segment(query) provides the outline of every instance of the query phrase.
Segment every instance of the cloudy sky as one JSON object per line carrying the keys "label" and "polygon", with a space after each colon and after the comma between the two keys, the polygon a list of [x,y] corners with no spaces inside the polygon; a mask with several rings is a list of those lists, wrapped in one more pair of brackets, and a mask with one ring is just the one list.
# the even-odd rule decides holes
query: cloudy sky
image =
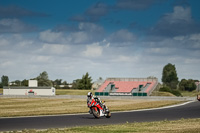
{"label": "cloudy sky", "polygon": [[75,79],[82,78],[82,75],[88,72],[94,81],[100,77],[104,79],[108,77],[142,77],[155,76],[161,81],[163,67],[169,63],[175,64],[179,79],[185,78],[200,79],[200,7],[200,0],[103,0],[24,0],[0,0],[0,76],[7,75],[10,81],[28,79],[36,77],[43,71],[47,71],[50,80],[61,79],[71,82]]}

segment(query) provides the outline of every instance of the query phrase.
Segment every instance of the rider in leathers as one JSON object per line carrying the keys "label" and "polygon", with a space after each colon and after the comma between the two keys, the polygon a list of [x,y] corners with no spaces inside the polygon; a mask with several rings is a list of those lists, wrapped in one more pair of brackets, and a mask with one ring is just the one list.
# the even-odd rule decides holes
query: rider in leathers
{"label": "rider in leathers", "polygon": [[[92,101],[93,101],[93,100],[97,102],[103,110],[105,112],[104,106],[105,106],[100,99],[101,98],[99,98],[95,96],[93,96],[92,92],[88,92],[87,99],[87,104]],[[89,111],[90,115],[92,112],[90,109]],[[97,106],[98,106],[98,105],[97,104]]]}

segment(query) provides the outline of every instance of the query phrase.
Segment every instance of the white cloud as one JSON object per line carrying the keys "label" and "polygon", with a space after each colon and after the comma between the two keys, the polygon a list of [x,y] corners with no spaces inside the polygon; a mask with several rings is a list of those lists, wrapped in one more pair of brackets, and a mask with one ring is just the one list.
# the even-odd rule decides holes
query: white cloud
{"label": "white cloud", "polygon": [[137,62],[138,61],[138,57],[140,56],[130,56],[121,55],[117,56],[111,61],[120,63],[123,62],[130,63]]}
{"label": "white cloud", "polygon": [[122,29],[114,33],[112,33],[108,39],[111,43],[122,43],[131,42],[135,42],[136,38],[136,36],[132,33],[125,29]]}
{"label": "white cloud", "polygon": [[168,14],[165,16],[165,20],[169,21],[169,23],[173,24],[171,23],[176,23],[178,20],[178,22],[181,21],[189,22],[189,24],[192,20],[191,15],[191,9],[188,7],[185,8],[181,6],[175,6],[174,8],[174,12],[170,14]]}
{"label": "white cloud", "polygon": [[108,48],[110,47],[110,43],[107,43],[105,47]]}
{"label": "white cloud", "polygon": [[17,44],[21,47],[29,47],[33,45],[35,43],[31,40],[24,40],[20,42]]}
{"label": "white cloud", "polygon": [[70,33],[70,35],[66,38],[68,38],[67,41],[68,39],[71,43],[80,44],[84,44],[93,43],[99,41],[101,41],[103,39],[104,29],[100,26],[93,23],[80,23],[78,26],[78,31],[77,31]]}
{"label": "white cloud", "polygon": [[100,34],[104,32],[104,28],[96,24],[92,23],[80,23],[79,25],[79,29],[83,31],[86,31],[91,33],[95,33],[98,32],[96,33]]}
{"label": "white cloud", "polygon": [[163,55],[170,55],[175,53],[176,55],[175,51],[176,53],[177,50],[173,48],[161,47],[162,48],[157,47],[155,48],[151,48],[145,49],[145,52],[149,54]]}
{"label": "white cloud", "polygon": [[173,39],[175,40],[182,41],[185,39],[185,36],[175,36]]}
{"label": "white cloud", "polygon": [[[192,17],[191,11],[190,7],[175,6],[173,11],[172,13],[168,13],[164,15],[161,18],[156,25],[157,26],[152,27],[150,31],[150,35],[154,35],[153,37],[157,38],[160,37],[170,37],[183,36],[192,34],[199,33],[200,29],[199,27],[199,23],[195,21]],[[182,38],[177,38],[180,39]]]}
{"label": "white cloud", "polygon": [[192,34],[192,36],[191,34],[189,39],[195,41],[200,41],[200,34]]}
{"label": "white cloud", "polygon": [[37,52],[41,53],[41,54],[45,53],[46,54],[55,54],[60,55],[64,54],[68,52],[70,48],[68,45],[60,44],[45,44],[41,47],[43,48],[40,48]]}
{"label": "white cloud", "polygon": [[53,57],[49,56],[35,55],[36,56],[31,56],[30,61],[33,63],[52,63],[52,58]]}
{"label": "white cloud", "polygon": [[118,61],[121,62],[130,62],[131,61],[131,57],[121,55],[118,57]]}
{"label": "white cloud", "polygon": [[0,38],[0,46],[5,46],[9,44],[9,41],[3,38]]}
{"label": "white cloud", "polygon": [[89,41],[90,38],[88,34],[85,32],[79,31],[81,32],[70,33],[72,34],[68,37],[71,39],[69,39],[71,42],[81,44],[82,43],[83,44]]}
{"label": "white cloud", "polygon": [[[200,42],[196,42],[192,44],[192,48],[199,49],[200,49]],[[195,51],[194,50],[194,52],[195,52]],[[198,50],[198,52],[199,52],[199,51]]]}
{"label": "white cloud", "polygon": [[4,61],[6,62],[1,62],[0,64],[0,68],[5,68],[10,67],[14,65],[12,61]]}
{"label": "white cloud", "polygon": [[174,37],[174,40],[179,41],[179,44],[180,42],[183,46],[197,49],[200,49],[200,34],[190,34],[192,35],[180,36]]}
{"label": "white cloud", "polygon": [[86,49],[83,53],[84,56],[89,57],[97,57],[101,56],[103,51],[103,47],[98,44],[100,43],[94,43],[90,45],[86,45]]}
{"label": "white cloud", "polygon": [[20,20],[18,19],[1,19],[0,22],[0,32],[3,33],[10,33],[8,32],[15,33],[28,32],[35,31],[37,28],[33,26],[26,24]]}
{"label": "white cloud", "polygon": [[40,34],[39,38],[43,41],[50,42],[48,43],[61,42],[63,39],[63,34],[60,32],[53,32],[50,30],[45,30],[47,31],[40,32]]}
{"label": "white cloud", "polygon": [[[70,44],[85,44],[92,43],[96,42],[101,41],[104,35],[104,31],[103,27],[100,26],[93,23],[79,23],[72,31],[68,30],[67,31],[63,30],[61,31],[63,32],[55,32],[50,29],[42,32],[40,32],[39,39],[42,41],[49,43],[61,43]],[[67,33],[69,34],[66,34]]]}
{"label": "white cloud", "polygon": [[183,61],[187,64],[197,64],[195,63],[200,62],[200,59],[191,58],[187,58]]}
{"label": "white cloud", "polygon": [[[176,36],[173,38],[164,39],[160,41],[141,41],[138,43],[136,39],[132,45],[127,45],[124,47],[115,47],[111,41],[107,38],[95,43],[86,43],[89,45],[82,45],[78,44],[74,45],[73,41],[67,41],[70,43],[62,43],[55,41],[58,43],[45,43],[40,40],[34,40],[22,35],[0,35],[0,41],[4,42],[0,50],[0,74],[8,75],[10,80],[22,79],[26,78],[27,79],[35,77],[44,70],[48,72],[50,79],[60,78],[69,82],[71,82],[75,79],[80,78],[87,72],[89,72],[94,80],[101,76],[105,79],[107,77],[145,77],[153,75],[161,79],[162,69],[168,62],[176,65],[180,78],[195,78],[199,76],[196,73],[192,74],[192,70],[198,70],[199,62],[199,49],[195,49],[194,46],[199,47],[199,34],[188,35]],[[131,41],[130,36],[135,35],[126,30],[121,30],[112,34],[113,35],[119,36],[124,34],[129,36],[127,40]],[[82,24],[80,32],[72,32],[77,33],[81,32],[88,34],[88,33]],[[56,38],[63,38],[64,36],[59,36]],[[55,34],[50,29],[49,33],[51,33]],[[15,70],[19,71],[16,74]],[[25,73],[20,75],[19,73]],[[79,43],[81,43],[80,39]]]}

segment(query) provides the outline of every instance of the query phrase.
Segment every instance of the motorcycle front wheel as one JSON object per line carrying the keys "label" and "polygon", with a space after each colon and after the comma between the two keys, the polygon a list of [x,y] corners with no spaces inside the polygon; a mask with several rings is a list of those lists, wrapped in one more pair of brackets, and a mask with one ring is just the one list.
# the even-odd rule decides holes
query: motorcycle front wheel
{"label": "motorcycle front wheel", "polygon": [[98,110],[98,108],[94,107],[96,108],[92,108],[92,112],[94,117],[96,118],[100,118],[100,114]]}

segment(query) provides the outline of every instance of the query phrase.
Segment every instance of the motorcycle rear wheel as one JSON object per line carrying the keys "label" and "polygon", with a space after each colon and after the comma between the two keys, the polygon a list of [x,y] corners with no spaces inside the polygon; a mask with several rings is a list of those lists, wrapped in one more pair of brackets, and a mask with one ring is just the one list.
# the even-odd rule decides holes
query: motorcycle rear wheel
{"label": "motorcycle rear wheel", "polygon": [[100,118],[100,114],[97,108],[96,107],[97,111],[96,112],[95,108],[93,108],[92,111],[94,117],[96,118]]}

